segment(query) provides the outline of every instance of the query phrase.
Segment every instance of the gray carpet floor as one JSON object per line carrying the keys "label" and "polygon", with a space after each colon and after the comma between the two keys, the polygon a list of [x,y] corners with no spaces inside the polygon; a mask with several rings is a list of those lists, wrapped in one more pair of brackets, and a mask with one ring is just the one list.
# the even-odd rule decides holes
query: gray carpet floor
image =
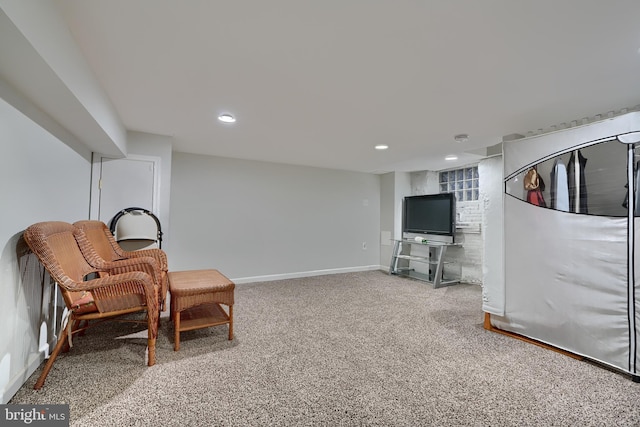
{"label": "gray carpet floor", "polygon": [[74,349],[58,358],[42,390],[32,391],[39,369],[9,403],[51,404],[69,403],[72,426],[485,426],[640,426],[640,384],[633,383],[627,376],[483,329],[480,286],[463,284],[437,289],[421,282],[373,271],[239,285],[236,289],[235,320],[235,339],[228,342],[226,326],[182,333],[180,352],[174,352],[170,320],[163,318],[157,349],[157,364],[151,368],[144,365],[145,333],[141,327],[109,322],[89,330],[85,336],[74,339]]}

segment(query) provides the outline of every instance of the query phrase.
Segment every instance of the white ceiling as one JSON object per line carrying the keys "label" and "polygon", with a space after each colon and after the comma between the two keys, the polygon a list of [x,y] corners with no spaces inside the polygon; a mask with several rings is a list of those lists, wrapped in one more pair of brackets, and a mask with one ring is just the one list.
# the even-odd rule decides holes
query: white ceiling
{"label": "white ceiling", "polygon": [[[236,0],[56,0],[64,19],[127,129],[173,136],[175,151],[369,172],[436,170],[477,161],[480,157],[465,152],[499,143],[504,135],[531,131],[640,104],[640,1],[636,0],[372,0]],[[238,118],[236,124],[222,124],[215,119],[220,112],[230,112]],[[465,145],[454,142],[453,135],[467,132],[471,137]],[[444,155],[456,153],[461,158],[456,162],[444,162]],[[382,153],[372,148],[381,142],[391,147]]]}

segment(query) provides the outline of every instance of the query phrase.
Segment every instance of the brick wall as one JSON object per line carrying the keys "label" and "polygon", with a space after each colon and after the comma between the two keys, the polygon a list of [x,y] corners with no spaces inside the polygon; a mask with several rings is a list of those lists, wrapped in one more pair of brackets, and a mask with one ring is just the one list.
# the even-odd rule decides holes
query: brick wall
{"label": "brick wall", "polygon": [[479,201],[466,201],[456,203],[456,207],[458,223],[468,225],[468,228],[462,228],[457,231],[455,238],[457,242],[463,245],[451,250],[451,256],[455,256],[457,261],[461,264],[461,281],[469,283],[474,283],[481,284],[483,272],[483,236],[481,231],[482,213],[481,208],[483,204]]}

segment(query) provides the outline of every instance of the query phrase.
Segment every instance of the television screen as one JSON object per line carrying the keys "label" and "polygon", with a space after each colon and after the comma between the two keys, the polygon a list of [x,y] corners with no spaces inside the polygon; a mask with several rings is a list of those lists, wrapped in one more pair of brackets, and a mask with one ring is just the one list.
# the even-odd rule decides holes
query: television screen
{"label": "television screen", "polygon": [[455,230],[455,197],[453,193],[443,193],[439,194],[404,197],[403,231],[411,233],[433,234],[454,236]]}

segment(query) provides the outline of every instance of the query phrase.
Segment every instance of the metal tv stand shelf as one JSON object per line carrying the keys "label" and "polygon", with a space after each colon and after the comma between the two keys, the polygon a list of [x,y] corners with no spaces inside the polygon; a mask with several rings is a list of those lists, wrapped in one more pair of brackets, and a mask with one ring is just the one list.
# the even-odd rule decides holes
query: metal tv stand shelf
{"label": "metal tv stand shelf", "polygon": [[[394,248],[391,260],[389,273],[394,275],[405,276],[424,281],[432,284],[434,288],[442,287],[460,283],[461,271],[459,263],[452,261],[445,261],[445,255],[448,248],[454,246],[461,246],[457,243],[448,243],[433,241],[422,243],[414,240],[402,239],[400,240],[395,240]],[[423,263],[427,268],[427,272],[420,272],[410,266],[412,262]],[[411,254],[419,247],[427,249],[426,253],[418,255]],[[450,265],[450,268],[445,269],[445,265]]]}

